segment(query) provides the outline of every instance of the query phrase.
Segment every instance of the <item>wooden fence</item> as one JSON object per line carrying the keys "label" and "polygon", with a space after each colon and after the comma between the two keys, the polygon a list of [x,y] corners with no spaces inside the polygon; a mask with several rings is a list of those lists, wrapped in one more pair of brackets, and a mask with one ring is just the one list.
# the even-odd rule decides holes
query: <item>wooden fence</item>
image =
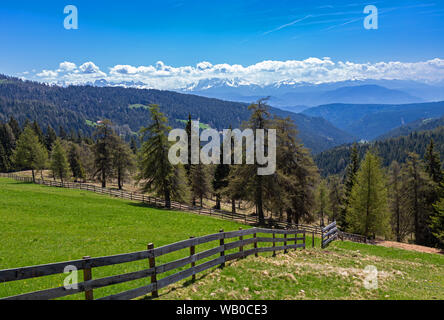
{"label": "wooden fence", "polygon": [[[103,188],[98,186],[83,183],[69,182],[61,182],[57,181],[36,179],[34,183],[48,186],[83,190],[116,197],[128,200],[139,201],[152,206],[160,207],[164,207],[164,200],[159,198],[139,193],[107,188]],[[170,206],[175,210],[184,211],[226,219],[253,226],[258,225],[258,218],[255,214],[254,216],[245,214],[233,213],[229,211],[215,209],[211,208],[195,207],[190,205],[172,201]],[[322,230],[319,226],[296,224],[286,222],[278,221],[271,219],[267,219],[267,226],[282,229],[303,229],[310,233],[318,235],[322,235]],[[27,183],[33,183],[32,178],[19,176],[13,173],[0,173],[0,177],[8,178]]]}
{"label": "wooden fence", "polygon": [[[104,297],[97,300],[126,300],[141,297],[151,293],[153,297],[157,297],[159,290],[179,281],[189,278],[195,281],[195,275],[213,267],[224,267],[226,262],[252,255],[258,256],[260,252],[273,252],[274,257],[277,251],[287,252],[289,249],[306,248],[306,230],[282,230],[258,228],[254,228],[243,230],[226,232],[221,229],[219,233],[193,238],[156,248],[152,244],[148,244],[147,250],[138,252],[96,258],[86,257],[80,260],[3,270],[0,270],[0,283],[22,280],[64,273],[66,267],[74,267],[83,271],[84,281],[77,284],[77,288],[73,289],[62,287],[53,288],[4,298],[4,300],[46,300],[58,298],[84,292],[86,300],[94,300],[94,289],[100,288],[144,278],[150,278],[149,284],[141,287]],[[97,279],[92,279],[92,269],[102,267],[132,262],[141,260],[147,260],[148,269]],[[181,259],[159,265],[156,264],[156,259],[161,256],[189,248],[190,255]],[[216,247],[196,253],[196,246],[216,241]],[[176,269],[182,269],[187,266],[191,267],[159,279],[158,276]],[[201,260],[209,258],[215,256],[217,258],[197,264]],[[273,246],[257,246],[261,243],[271,243]],[[235,238],[235,241],[227,242],[226,240]],[[226,252],[234,249],[236,252],[232,253]],[[247,250],[247,246],[253,247]]]}
{"label": "wooden fence", "polygon": [[334,222],[330,224],[322,229],[321,240],[321,246],[322,248],[326,248],[330,243],[338,237],[339,231],[336,224],[336,221],[334,221]]}

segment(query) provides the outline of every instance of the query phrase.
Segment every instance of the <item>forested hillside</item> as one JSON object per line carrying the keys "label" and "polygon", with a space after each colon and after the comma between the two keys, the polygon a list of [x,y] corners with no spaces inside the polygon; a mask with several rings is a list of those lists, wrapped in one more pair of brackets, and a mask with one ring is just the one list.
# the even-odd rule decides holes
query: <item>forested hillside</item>
{"label": "forested hillside", "polygon": [[372,140],[386,133],[407,123],[421,119],[442,117],[444,114],[444,101],[440,102],[428,103],[420,103],[400,105],[360,104],[334,104],[324,105],[308,109],[303,112],[305,115],[322,117],[340,129],[345,131],[355,136],[360,139]]}
{"label": "forested hillside", "polygon": [[[383,166],[388,166],[395,160],[400,163],[404,163],[407,159],[408,153],[413,152],[419,154],[422,158],[431,139],[435,140],[435,148],[441,157],[444,158],[444,125],[433,130],[429,130],[418,132],[414,132],[406,136],[402,136],[369,143],[359,143],[357,146],[360,158],[362,159],[366,152],[372,147],[381,158]],[[333,174],[340,174],[344,173],[349,161],[352,148],[352,144],[340,146],[316,155],[314,159],[322,174],[326,176]]]}
{"label": "forested hillside", "polygon": [[[83,134],[91,134],[97,121],[109,119],[116,125],[118,133],[129,136],[149,124],[149,104],[158,104],[161,110],[170,120],[170,124],[174,127],[181,127],[189,115],[214,128],[223,129],[231,126],[236,128],[251,115],[247,108],[248,104],[225,101],[167,91],[135,89],[131,88],[113,87],[71,86],[67,87],[50,86],[38,83],[0,76],[0,122],[6,122],[12,116],[22,124],[27,120],[32,121],[36,120],[45,131],[48,125],[57,130],[61,126],[68,132],[82,130]],[[336,128],[324,119],[297,114],[273,108],[269,108],[273,114],[283,117],[290,117],[296,124],[300,132],[300,137],[304,144],[315,153],[353,140],[350,135]]]}
{"label": "forested hillside", "polygon": [[441,126],[444,126],[444,117],[436,118],[420,119],[416,121],[408,123],[393,130],[377,138],[377,140],[383,140],[389,138],[393,138],[407,135],[415,131],[419,131],[432,130]]}

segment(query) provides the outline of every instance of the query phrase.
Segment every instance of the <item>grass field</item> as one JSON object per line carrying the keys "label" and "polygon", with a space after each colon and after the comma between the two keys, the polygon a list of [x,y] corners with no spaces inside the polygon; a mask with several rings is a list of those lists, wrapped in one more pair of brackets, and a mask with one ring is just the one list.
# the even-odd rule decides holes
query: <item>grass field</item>
{"label": "grass field", "polygon": [[[79,190],[61,189],[21,183],[0,178],[0,269],[63,261],[82,258],[85,254],[93,257],[144,250],[150,241],[159,246],[188,238],[216,232],[220,229],[237,230],[240,225],[227,221],[180,212],[148,208],[138,203],[111,198]],[[298,250],[272,258],[270,254],[261,254],[260,258],[251,257],[228,264],[223,270],[215,269],[197,276],[198,281],[193,284],[183,282],[160,291],[160,299],[444,299],[444,255],[412,252],[398,249],[336,241],[326,250],[319,249],[319,239],[316,239],[316,249]],[[64,274],[43,278],[0,284],[0,297],[63,285]],[[123,265],[94,269],[92,277],[96,278],[147,268],[147,260]],[[146,285],[147,278],[125,284],[95,290],[95,298]],[[363,287],[364,269],[368,265],[376,266],[379,271],[378,290],[368,290]],[[162,257],[165,263],[185,256],[190,252],[182,251]],[[83,295],[69,297],[82,299]],[[204,250],[206,246],[201,246],[198,251]],[[307,243],[312,243],[309,237]]]}
{"label": "grass field", "polygon": [[[149,242],[154,243],[156,247],[197,236],[218,232],[221,229],[236,230],[241,226],[232,222],[181,212],[176,212],[146,207],[139,203],[127,201],[78,190],[62,189],[22,183],[7,179],[0,178],[0,269],[10,268],[80,259],[84,256],[96,257],[145,250]],[[64,275],[0,284],[0,297],[23,293],[63,285]],[[93,269],[94,278],[145,269],[149,266],[147,260],[123,265]],[[143,280],[97,290],[95,297],[99,297],[144,285],[148,282]],[[190,253],[178,252],[164,257],[168,262]]]}

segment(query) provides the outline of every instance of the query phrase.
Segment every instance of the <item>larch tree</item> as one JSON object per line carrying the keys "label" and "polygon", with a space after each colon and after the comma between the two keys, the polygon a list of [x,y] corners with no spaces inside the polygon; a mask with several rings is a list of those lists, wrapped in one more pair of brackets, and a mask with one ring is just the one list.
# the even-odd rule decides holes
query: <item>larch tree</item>
{"label": "larch tree", "polygon": [[439,153],[435,151],[434,139],[431,139],[424,156],[425,164],[425,169],[427,173],[428,173],[430,177],[435,183],[440,184],[443,180],[443,175],[441,165],[440,157]]}
{"label": "larch tree", "polygon": [[96,141],[93,148],[94,156],[94,161],[95,169],[94,176],[99,178],[102,184],[102,187],[105,188],[108,179],[112,176],[113,172],[113,156],[116,144],[116,135],[112,127],[112,123],[108,120],[104,120],[97,128],[94,134]]}
{"label": "larch tree", "polygon": [[346,218],[347,218],[348,229],[352,232],[361,234],[367,237],[373,235],[388,236],[390,231],[390,217],[387,204],[387,193],[386,182],[381,168],[379,159],[372,151],[368,151],[357,173],[355,182],[352,189]]}
{"label": "larch tree", "polygon": [[317,212],[319,216],[320,222],[320,226],[323,227],[325,226],[325,217],[330,215],[330,207],[328,194],[328,190],[326,181],[323,178],[318,185],[316,192],[316,206]]}
{"label": "larch tree", "polygon": [[316,185],[319,178],[319,174],[317,168],[312,159],[309,152],[300,142],[297,136],[298,132],[294,122],[287,118],[286,119],[276,118],[273,125],[277,131],[277,178],[269,177],[269,186],[270,194],[276,198],[276,203],[282,203],[289,224],[293,222],[298,225],[303,220],[310,223],[313,219],[313,209],[315,208],[316,190]]}
{"label": "larch tree", "polygon": [[68,159],[69,165],[73,175],[75,183],[76,182],[80,181],[78,180],[84,181],[86,177],[84,167],[82,163],[81,158],[80,148],[77,144],[71,143],[68,154]]}
{"label": "larch tree", "polygon": [[129,146],[119,137],[116,137],[116,143],[112,157],[113,161],[113,166],[115,171],[115,175],[117,179],[119,191],[123,188],[123,184],[126,179],[130,176],[130,173],[134,171],[135,167],[135,157],[133,152]]}
{"label": "larch tree", "polygon": [[437,196],[436,195],[437,190],[436,185],[425,170],[424,164],[420,159],[418,154],[410,153],[408,157],[406,172],[406,181],[405,185],[406,199],[405,203],[408,207],[413,216],[413,220],[415,239],[415,243],[422,245],[431,245],[435,240],[429,226],[430,222],[430,217],[434,211],[433,204]]}
{"label": "larch tree", "polygon": [[392,229],[396,239],[396,241],[401,242],[412,232],[413,221],[411,212],[406,204],[407,200],[407,195],[405,191],[405,175],[400,164],[394,160],[389,169],[389,180],[388,184],[389,196],[389,208],[391,212]]}
{"label": "larch tree", "polygon": [[441,248],[444,248],[444,198],[441,198],[434,206],[435,210],[435,213],[431,216],[430,221],[431,219],[430,227],[434,236],[439,240],[439,244]]}
{"label": "larch tree", "polygon": [[151,119],[151,125],[141,130],[144,141],[141,150],[140,165],[140,172],[139,181],[142,183],[144,192],[156,192],[159,196],[163,196],[165,200],[165,207],[170,208],[172,199],[179,201],[185,201],[188,192],[187,187],[185,174],[183,166],[179,165],[173,165],[169,160],[168,155],[171,144],[168,140],[168,133],[171,129],[167,124],[168,120],[160,111],[157,105],[150,105]]}
{"label": "larch tree", "polygon": [[51,148],[52,150],[50,163],[50,167],[52,172],[53,177],[60,179],[62,183],[70,177],[69,164],[67,158],[66,153],[59,139],[57,139]]}
{"label": "larch tree", "polygon": [[341,180],[337,175],[333,175],[328,178],[328,192],[330,208],[330,216],[332,221],[336,221],[340,218],[343,207],[343,200],[344,196],[343,187]]}
{"label": "larch tree", "polygon": [[190,176],[191,190],[192,195],[193,199],[199,199],[201,208],[203,205],[203,198],[208,196],[212,191],[211,178],[209,172],[209,166],[200,163],[191,166]]}
{"label": "larch tree", "polygon": [[38,138],[32,127],[28,125],[20,136],[17,142],[17,146],[13,154],[13,162],[18,169],[32,170],[32,176],[34,183],[35,181],[35,171],[44,169],[47,163],[48,155],[45,147],[40,143]]}

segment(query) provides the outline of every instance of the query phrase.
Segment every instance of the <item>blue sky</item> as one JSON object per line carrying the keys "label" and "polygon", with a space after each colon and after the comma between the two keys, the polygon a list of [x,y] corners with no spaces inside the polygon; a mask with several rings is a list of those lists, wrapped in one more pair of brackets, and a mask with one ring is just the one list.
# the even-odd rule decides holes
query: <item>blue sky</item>
{"label": "blue sky", "polygon": [[[429,1],[394,0],[384,1],[322,1],[246,0],[202,1],[198,0],[128,1],[34,1],[14,0],[0,3],[0,73],[18,75],[29,71],[56,70],[61,62],[68,61],[78,66],[91,61],[107,74],[115,65],[150,66],[161,60],[166,65],[175,67],[194,66],[203,61],[219,64],[250,66],[266,60],[281,61],[293,60],[300,61],[312,57],[320,58],[329,57],[334,61],[351,61],[355,63],[370,63],[394,61],[409,62],[426,61],[444,57],[444,1]],[[69,4],[77,6],[79,13],[79,30],[64,30],[63,25],[64,16],[63,7]],[[363,27],[364,7],[372,3],[379,9],[379,30],[367,30]]]}

